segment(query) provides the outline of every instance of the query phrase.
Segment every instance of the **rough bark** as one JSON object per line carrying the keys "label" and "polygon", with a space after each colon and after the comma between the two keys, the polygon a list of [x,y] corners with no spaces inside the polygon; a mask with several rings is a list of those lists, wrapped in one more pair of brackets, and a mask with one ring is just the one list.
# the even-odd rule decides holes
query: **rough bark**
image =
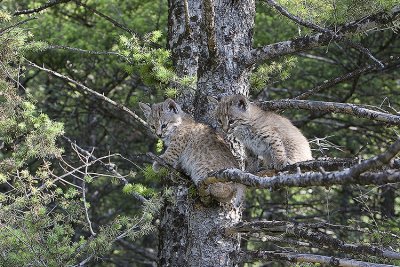
{"label": "rough bark", "polygon": [[202,32],[202,44],[199,57],[198,84],[198,89],[195,101],[196,119],[214,125],[214,120],[211,114],[215,107],[209,102],[208,97],[215,97],[221,94],[239,94],[248,95],[249,89],[249,76],[251,69],[246,64],[244,55],[248,54],[251,51],[254,22],[255,6],[254,0],[239,1],[223,0],[207,1],[210,8],[204,8],[205,16],[211,19],[203,22],[203,28],[207,30]]}
{"label": "rough bark", "polygon": [[[209,108],[207,96],[215,96],[221,93],[237,93],[248,94],[248,82],[249,70],[240,57],[243,51],[249,52],[251,48],[253,23],[255,11],[255,5],[253,0],[245,1],[237,1],[225,0],[217,1],[207,0],[203,1],[191,0],[169,0],[169,47],[171,51],[176,72],[180,76],[188,75],[192,76],[197,75],[198,81],[196,95],[189,91],[185,91],[179,96],[178,101],[186,111],[193,112],[198,120],[212,124],[212,109]],[[216,204],[206,207],[190,194],[188,185],[171,185],[173,201],[167,202],[162,211],[160,223],[159,250],[159,266],[237,266],[236,252],[240,249],[240,241],[238,233],[227,237],[221,229],[234,225],[241,220],[241,208],[230,204],[224,205]],[[193,102],[194,110],[190,109]],[[207,30],[201,29],[207,26]]]}

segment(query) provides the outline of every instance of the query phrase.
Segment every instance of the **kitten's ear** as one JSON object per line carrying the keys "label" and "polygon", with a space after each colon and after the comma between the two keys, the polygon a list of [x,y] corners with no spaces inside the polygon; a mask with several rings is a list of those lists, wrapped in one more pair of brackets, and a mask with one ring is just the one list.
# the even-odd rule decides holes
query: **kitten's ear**
{"label": "kitten's ear", "polygon": [[237,105],[241,110],[246,111],[248,106],[248,102],[245,96],[241,95],[238,95],[237,104]]}
{"label": "kitten's ear", "polygon": [[140,102],[139,101],[139,106],[143,112],[146,118],[148,118],[150,116],[151,112],[151,107],[148,105],[144,103]]}
{"label": "kitten's ear", "polygon": [[178,114],[180,111],[181,110],[179,105],[173,100],[172,99],[168,99],[164,102],[166,102],[168,110],[171,112],[175,112],[173,113]]}

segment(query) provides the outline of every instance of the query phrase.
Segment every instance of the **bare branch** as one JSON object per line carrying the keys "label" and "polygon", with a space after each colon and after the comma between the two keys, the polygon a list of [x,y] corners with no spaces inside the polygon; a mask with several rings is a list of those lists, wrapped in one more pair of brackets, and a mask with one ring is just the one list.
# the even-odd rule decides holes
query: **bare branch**
{"label": "bare branch", "polygon": [[368,16],[341,26],[338,26],[336,31],[320,32],[313,35],[301,37],[287,41],[276,43],[253,49],[248,56],[246,61],[249,66],[267,60],[281,56],[303,51],[322,46],[334,41],[338,41],[351,35],[364,32],[384,25],[396,20],[400,17],[400,6],[396,6],[388,12],[380,12],[376,14]]}
{"label": "bare branch", "polygon": [[324,33],[325,32],[329,32],[329,30],[319,26],[311,22],[303,20],[303,19],[290,13],[282,6],[277,3],[273,0],[264,0],[264,2],[276,9],[279,13],[290,19],[300,25],[315,30],[315,31]]}
{"label": "bare branch", "polygon": [[336,266],[351,267],[394,267],[394,265],[381,264],[359,261],[351,259],[345,259],[334,257],[325,256],[313,254],[306,254],[290,252],[266,251],[247,251],[245,252],[240,252],[239,256],[242,262],[254,262],[255,260],[278,261],[298,262],[317,263]]}
{"label": "bare branch", "polygon": [[84,207],[85,212],[85,216],[88,223],[90,232],[92,236],[96,236],[96,234],[93,229],[92,226],[92,224],[89,216],[88,207],[86,200],[86,180],[85,182],[86,177],[88,174],[88,169],[89,159],[90,159],[92,155],[90,154],[86,156],[85,161],[84,163],[86,164],[85,171],[82,181],[82,199]]}
{"label": "bare branch", "polygon": [[60,4],[69,2],[72,0],[49,0],[47,3],[42,6],[39,7],[34,9],[24,10],[14,12],[14,14],[12,15],[16,16],[24,14],[30,14],[39,12],[43,10],[54,6]]}
{"label": "bare branch", "polygon": [[275,101],[263,101],[258,104],[262,109],[267,110],[275,110],[291,108],[299,109],[303,109],[313,111],[319,111],[337,113],[341,113],[356,116],[362,118],[366,118],[386,123],[392,125],[400,125],[400,115],[394,115],[367,109],[359,105],[346,103],[326,102],[320,101],[298,100],[277,100]]}
{"label": "bare branch", "polygon": [[[64,135],[63,138],[71,144],[71,146],[81,153],[88,159],[92,161],[96,161],[107,171],[111,173],[116,177],[123,182],[124,185],[128,184],[128,181],[120,173],[116,171],[114,165],[105,163],[101,160],[96,157],[91,153],[89,151],[85,150],[77,145],[76,142],[74,142]],[[133,196],[140,201],[144,202],[148,200],[142,196],[141,195],[134,192],[133,191]]]}
{"label": "bare branch", "polygon": [[[375,71],[383,71],[387,69],[391,68],[400,64],[400,61],[391,61],[391,63],[387,63],[385,62],[383,63],[387,65],[382,69],[377,69],[376,66],[368,65],[357,69],[353,71],[332,79],[324,81],[323,83],[295,97],[294,98],[294,99],[299,100],[303,100],[308,98],[316,93],[317,93],[323,90],[331,87],[343,81],[349,80],[354,78],[362,74],[363,74]],[[400,59],[397,56],[396,60]]]}
{"label": "bare branch", "polygon": [[350,40],[346,39],[343,39],[342,41],[349,46],[354,48],[362,53],[363,53],[373,61],[374,61],[377,66],[381,68],[384,68],[385,66],[383,63],[373,56],[371,52],[367,48],[363,47],[360,43],[354,42]]}
{"label": "bare branch", "polygon": [[135,31],[124,25],[118,22],[112,18],[85,4],[80,1],[74,0],[74,2],[78,5],[83,7],[88,10],[112,23],[115,26],[133,35],[140,36]]}
{"label": "bare branch", "polygon": [[312,243],[308,244],[322,248],[326,247],[341,251],[345,253],[362,255],[366,254],[379,257],[391,259],[400,259],[400,253],[389,249],[377,247],[372,245],[356,244],[352,244],[346,243],[336,238],[330,236],[325,233],[307,227],[307,224],[298,224],[282,221],[255,221],[251,222],[241,222],[225,230],[227,234],[238,233],[268,232],[271,233],[282,233],[304,239]]}
{"label": "bare branch", "polygon": [[123,105],[114,101],[107,97],[102,94],[101,94],[70,78],[52,70],[42,67],[39,66],[34,63],[27,60],[28,64],[36,68],[44,71],[64,80],[78,86],[75,88],[80,89],[81,92],[90,94],[91,95],[97,98],[110,104],[119,110],[120,110],[127,114],[135,120],[144,126],[147,127],[147,122],[142,119],[132,111]]}
{"label": "bare branch", "polygon": [[299,162],[286,166],[282,171],[283,172],[287,171],[292,172],[296,172],[299,167],[302,172],[311,171],[319,171],[321,167],[322,168],[326,171],[332,171],[340,169],[348,168],[357,163],[357,159],[351,158],[324,158],[320,159],[312,160],[307,161]]}
{"label": "bare branch", "polygon": [[209,178],[201,181],[206,185],[218,182],[226,182],[230,181],[243,184],[250,187],[276,189],[284,187],[298,187],[321,186],[325,186],[345,184],[360,184],[362,185],[375,184],[373,185],[400,182],[400,171],[396,170],[389,170],[377,173],[363,173],[374,168],[377,168],[389,163],[392,158],[400,151],[400,138],[395,143],[390,146],[386,152],[351,167],[342,171],[317,173],[318,172],[310,172],[299,174],[283,174],[270,177],[261,177],[232,168],[222,170],[209,174]]}

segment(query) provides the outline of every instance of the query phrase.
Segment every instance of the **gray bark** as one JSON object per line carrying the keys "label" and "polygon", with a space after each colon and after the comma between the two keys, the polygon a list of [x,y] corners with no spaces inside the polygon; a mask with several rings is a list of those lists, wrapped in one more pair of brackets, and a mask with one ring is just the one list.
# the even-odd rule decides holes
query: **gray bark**
{"label": "gray bark", "polygon": [[[203,1],[193,0],[169,0],[169,47],[172,52],[174,67],[179,76],[196,75],[198,79],[196,95],[191,91],[185,91],[179,96],[178,101],[186,111],[194,113],[197,120],[213,125],[212,112],[214,107],[209,106],[207,96],[216,96],[222,93],[239,93],[248,95],[249,84],[248,79],[250,71],[241,55],[251,50],[252,32],[254,24],[255,4],[253,0],[243,1],[222,0],[216,1],[207,0]],[[237,207],[230,204],[222,205],[204,206],[200,201],[189,194],[188,185],[172,185],[172,201],[166,202],[163,208],[160,221],[159,252],[159,266],[237,266],[236,252],[240,249],[240,239],[237,233],[229,236],[225,235],[223,229],[241,221],[241,207]]]}

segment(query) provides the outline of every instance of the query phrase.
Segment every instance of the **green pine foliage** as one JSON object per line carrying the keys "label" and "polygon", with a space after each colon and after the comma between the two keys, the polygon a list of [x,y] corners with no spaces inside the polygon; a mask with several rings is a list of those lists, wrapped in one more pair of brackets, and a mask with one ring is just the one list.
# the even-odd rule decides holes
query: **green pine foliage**
{"label": "green pine foliage", "polygon": [[[158,92],[164,92],[165,97],[176,98],[181,92],[181,90],[190,90],[195,84],[196,79],[190,76],[178,77],[175,73],[173,69],[169,51],[162,47],[160,42],[162,35],[161,31],[153,31],[153,32],[146,34],[144,38],[140,39],[135,36],[129,37],[122,35],[120,37],[119,44],[117,50],[120,54],[124,56],[128,64],[123,67],[128,74],[138,73],[145,85],[152,86],[156,88]],[[171,84],[176,85],[176,87],[170,87]]]}
{"label": "green pine foliage", "polygon": [[[32,41],[32,36],[27,30],[14,26],[18,21],[12,19],[8,13],[0,12],[0,142],[0,266],[70,266],[90,258],[94,259],[110,251],[114,243],[123,238],[136,239],[154,231],[153,220],[159,209],[162,201],[154,191],[139,183],[126,185],[122,191],[128,193],[134,191],[147,197],[153,197],[144,203],[140,214],[135,216],[118,215],[110,223],[97,225],[95,235],[88,234],[88,220],[85,215],[91,207],[89,202],[83,203],[81,187],[68,186],[58,183],[66,174],[56,175],[53,165],[61,164],[63,149],[57,144],[57,140],[64,132],[63,123],[53,121],[45,114],[38,110],[32,97],[28,95],[21,95],[19,91],[25,91],[19,83],[21,68],[25,55],[45,49],[45,43]],[[92,184],[94,177],[86,174],[83,178],[87,185]]]}

